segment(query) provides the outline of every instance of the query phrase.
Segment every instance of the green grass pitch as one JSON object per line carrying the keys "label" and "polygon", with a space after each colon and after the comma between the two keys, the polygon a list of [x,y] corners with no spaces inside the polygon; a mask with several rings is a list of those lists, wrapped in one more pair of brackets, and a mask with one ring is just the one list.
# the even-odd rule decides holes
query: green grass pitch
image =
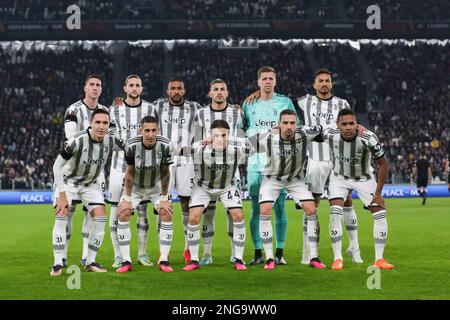
{"label": "green grass pitch", "polygon": [[[354,200],[359,220],[359,236],[364,265],[354,265],[348,257],[344,259],[344,271],[331,271],[332,252],[328,235],[328,203],[324,201],[320,207],[321,238],[320,247],[321,259],[327,266],[327,270],[317,270],[300,264],[301,250],[301,214],[295,209],[292,201],[287,201],[288,219],[288,232],[284,255],[289,265],[277,267],[274,271],[264,271],[262,266],[249,266],[248,271],[240,272],[234,270],[229,262],[230,247],[226,229],[225,212],[220,204],[216,218],[216,233],[213,249],[214,264],[192,272],[183,272],[182,250],[184,245],[179,204],[176,203],[174,244],[170,256],[175,272],[171,274],[162,273],[156,266],[145,268],[136,265],[133,271],[126,274],[117,274],[110,266],[112,262],[112,247],[107,227],[104,242],[96,260],[109,268],[109,272],[105,274],[81,273],[81,289],[68,289],[66,283],[70,275],[65,273],[60,277],[49,277],[49,266],[53,263],[51,237],[53,217],[51,205],[0,205],[1,250],[2,262],[0,267],[1,299],[232,299],[450,299],[450,285],[450,198],[429,198],[425,206],[420,205],[420,199],[387,199],[389,234],[385,257],[396,266],[394,270],[381,271],[381,289],[367,289],[367,280],[372,274],[367,274],[367,268],[374,260],[374,247],[372,235],[372,219],[368,211],[363,210],[360,200]],[[69,249],[69,264],[78,264],[81,256],[81,229],[82,217],[81,208],[78,208],[74,220],[73,233]],[[158,245],[154,216],[151,212],[148,254],[154,263],[158,256]],[[245,214],[247,225],[247,245],[245,251],[245,260],[250,262],[253,252],[249,227],[250,203],[245,201]],[[136,215],[132,219],[132,258],[136,260],[137,244],[135,228],[136,220]],[[348,241],[345,233],[343,247],[345,251]]]}

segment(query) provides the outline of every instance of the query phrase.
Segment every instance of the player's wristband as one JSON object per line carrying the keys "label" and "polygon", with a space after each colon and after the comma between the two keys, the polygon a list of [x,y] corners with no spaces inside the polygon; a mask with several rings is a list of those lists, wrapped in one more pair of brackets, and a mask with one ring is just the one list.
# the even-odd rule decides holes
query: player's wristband
{"label": "player's wristband", "polygon": [[124,201],[131,202],[132,201],[131,196],[126,195],[124,194],[122,198]]}
{"label": "player's wristband", "polygon": [[166,195],[160,195],[160,201],[169,201],[169,197],[167,193]]}

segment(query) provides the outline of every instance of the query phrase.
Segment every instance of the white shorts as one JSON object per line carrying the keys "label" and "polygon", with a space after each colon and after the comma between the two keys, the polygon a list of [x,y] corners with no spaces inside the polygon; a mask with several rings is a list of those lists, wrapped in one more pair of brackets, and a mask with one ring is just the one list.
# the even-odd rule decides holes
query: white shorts
{"label": "white shorts", "polygon": [[207,208],[208,204],[214,201],[221,200],[225,208],[228,209],[242,208],[242,202],[239,190],[234,186],[229,186],[224,189],[211,189],[203,188],[197,185],[194,185],[189,205],[189,208],[198,207],[202,207]]}
{"label": "white shorts", "polygon": [[302,202],[310,201],[314,201],[314,198],[312,194],[308,189],[308,187],[304,178],[297,180],[293,180],[289,182],[285,181],[279,181],[275,179],[271,178],[264,177],[260,188],[259,199],[259,203],[271,202],[274,203],[279,196],[281,191],[285,188],[289,192],[292,197],[297,204],[301,205]]}
{"label": "white shorts", "polygon": [[158,185],[154,187],[150,189],[151,188],[142,188],[134,186],[133,185],[132,196],[132,206],[134,210],[139,204],[145,204],[151,201],[155,209],[158,208],[160,200],[160,195],[161,191],[160,186],[159,187]]}
{"label": "white shorts", "polygon": [[[66,195],[69,205],[75,205],[78,203],[82,203],[88,210],[89,213],[95,208],[101,206],[105,207],[104,199],[101,187],[101,185],[97,182],[84,186],[80,186],[76,187],[69,185],[65,184],[64,186]],[[59,191],[54,190],[53,197],[53,205],[55,208],[59,195]]]}
{"label": "white shorts", "polygon": [[314,194],[323,194],[326,182],[332,171],[333,165],[331,161],[323,161],[313,160],[310,158],[308,158],[307,168],[306,175],[306,179],[309,190]]}
{"label": "white shorts", "polygon": [[118,204],[120,201],[124,186],[124,181],[125,173],[120,170],[115,169],[111,167],[109,179],[109,193],[108,202]]}
{"label": "white shorts", "polygon": [[175,188],[179,196],[190,197],[192,192],[192,188],[194,183],[194,165],[191,163],[184,163],[182,164],[172,164],[170,167],[170,174],[169,193],[171,194],[174,188]]}
{"label": "white shorts", "polygon": [[372,200],[377,187],[377,183],[373,177],[366,181],[356,181],[353,179],[344,179],[344,177],[338,175],[332,174],[330,177],[329,192],[330,190],[329,200],[337,199],[341,199],[346,200],[348,194],[351,190],[355,190],[365,206],[369,206]]}

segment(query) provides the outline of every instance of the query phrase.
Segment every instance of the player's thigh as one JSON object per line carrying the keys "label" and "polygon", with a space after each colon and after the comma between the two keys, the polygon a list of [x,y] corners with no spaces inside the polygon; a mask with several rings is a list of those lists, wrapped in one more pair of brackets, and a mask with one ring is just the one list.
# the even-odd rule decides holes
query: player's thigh
{"label": "player's thigh", "polygon": [[325,186],[327,180],[330,175],[332,169],[332,165],[330,161],[319,161],[308,159],[308,162],[306,176],[306,180],[310,191],[315,194],[322,194],[324,190]]}
{"label": "player's thigh", "polygon": [[111,168],[109,180],[109,192],[108,201],[111,203],[116,203],[120,202],[120,198],[122,194],[124,182],[124,178],[125,174],[122,172],[113,168]]}
{"label": "player's thigh", "polygon": [[349,192],[352,188],[350,187],[348,183],[343,177],[332,174],[330,177],[329,190],[329,196],[328,200],[330,201],[330,205],[333,201],[337,200],[342,201],[342,205],[347,197]]}
{"label": "player's thigh", "polygon": [[284,189],[283,183],[274,179],[266,178],[262,180],[259,196],[259,202],[261,210],[261,213],[267,213],[268,210],[272,208],[274,203],[280,194],[281,190]]}
{"label": "player's thigh", "polygon": [[242,215],[242,202],[238,188],[234,186],[231,186],[220,192],[218,196],[222,203],[225,208],[229,211],[233,218],[234,221],[235,215],[237,211],[233,209],[239,209]]}
{"label": "player's thigh", "polygon": [[302,207],[307,215],[312,214],[315,210],[315,206],[314,197],[311,191],[309,189],[305,179],[298,180],[294,180],[288,183],[286,186],[287,191],[290,193],[295,202]]}
{"label": "player's thigh", "polygon": [[176,167],[175,180],[175,186],[177,190],[177,192],[179,196],[190,197],[192,192],[192,190],[194,183],[194,168],[193,164],[189,163],[187,163],[182,166]]}
{"label": "player's thigh", "polygon": [[84,205],[88,210],[91,216],[105,216],[105,206],[104,199],[101,187],[98,183],[93,183],[88,186],[82,187],[80,192],[80,196],[82,201]]}
{"label": "player's thigh", "polygon": [[364,204],[364,205],[368,207],[371,203],[373,199],[373,197],[377,187],[377,184],[374,178],[372,178],[366,181],[355,181],[353,182],[354,188],[353,188],[357,193],[359,197]]}
{"label": "player's thigh", "polygon": [[207,191],[203,188],[197,185],[194,185],[191,195],[189,203],[189,213],[191,210],[191,208],[196,208],[203,207],[203,211],[208,205],[212,199],[212,198]]}

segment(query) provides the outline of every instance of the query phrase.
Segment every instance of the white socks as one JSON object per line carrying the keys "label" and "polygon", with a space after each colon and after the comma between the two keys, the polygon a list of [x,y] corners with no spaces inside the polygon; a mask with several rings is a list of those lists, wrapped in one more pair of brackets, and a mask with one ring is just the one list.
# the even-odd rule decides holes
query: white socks
{"label": "white socks", "polygon": [[271,215],[260,215],[260,235],[265,253],[266,256],[266,260],[270,259],[274,259],[273,248],[273,233],[271,221]]}
{"label": "white socks", "polygon": [[246,228],[244,220],[240,222],[234,222],[233,225],[233,236],[234,252],[234,256],[236,259],[243,260],[244,249],[246,237]]}
{"label": "white socks", "polygon": [[54,265],[63,265],[62,258],[63,260],[66,243],[66,229],[68,222],[68,218],[64,216],[58,216],[55,218],[55,222],[52,235],[53,239],[53,243]]}
{"label": "white socks", "polygon": [[88,265],[94,262],[97,254],[101,245],[105,234],[104,230],[106,223],[107,219],[105,215],[100,217],[92,217],[92,227],[89,238],[88,253],[86,264]]}
{"label": "white socks", "polygon": [[114,251],[114,258],[119,257],[121,256],[119,242],[118,243],[117,230],[118,222],[117,213],[117,209],[118,211],[117,205],[111,205],[110,214],[109,227],[110,225],[110,234],[113,247]]}
{"label": "white socks", "polygon": [[168,258],[170,251],[172,243],[173,235],[173,223],[171,222],[161,222],[160,230],[159,234],[160,254],[160,261],[168,261]]}
{"label": "white socks", "polygon": [[122,259],[122,261],[127,261],[131,263],[130,250],[131,232],[129,224],[129,221],[125,222],[118,221],[117,231],[118,241],[120,248],[121,255]]}
{"label": "white socks", "polygon": [[147,246],[149,230],[149,223],[147,215],[147,205],[138,205],[136,209],[138,216],[137,225],[138,247],[138,257],[146,256],[147,254]]}
{"label": "white socks", "polygon": [[388,233],[388,228],[386,214],[386,210],[382,210],[372,214],[374,219],[374,224],[373,233],[375,244],[375,261],[383,258],[383,255],[386,242]]}
{"label": "white socks", "polygon": [[355,250],[359,250],[358,233],[358,226],[357,217],[353,207],[344,207],[343,210],[343,217],[344,221],[347,231],[349,239],[349,244],[351,248]]}
{"label": "white socks", "polygon": [[198,254],[199,250],[200,236],[200,228],[198,224],[197,225],[193,225],[187,224],[186,232],[187,236],[186,235],[189,251],[190,249],[191,261],[199,261]]}
{"label": "white socks", "polygon": [[329,228],[331,243],[334,255],[334,261],[339,259],[343,260],[342,253],[342,223],[343,207],[337,206],[330,206],[330,221]]}
{"label": "white socks", "polygon": [[309,246],[309,259],[316,258],[318,257],[318,252],[319,234],[320,230],[319,229],[319,225],[318,218],[317,214],[313,214],[315,215],[306,216],[307,224],[308,248]]}

